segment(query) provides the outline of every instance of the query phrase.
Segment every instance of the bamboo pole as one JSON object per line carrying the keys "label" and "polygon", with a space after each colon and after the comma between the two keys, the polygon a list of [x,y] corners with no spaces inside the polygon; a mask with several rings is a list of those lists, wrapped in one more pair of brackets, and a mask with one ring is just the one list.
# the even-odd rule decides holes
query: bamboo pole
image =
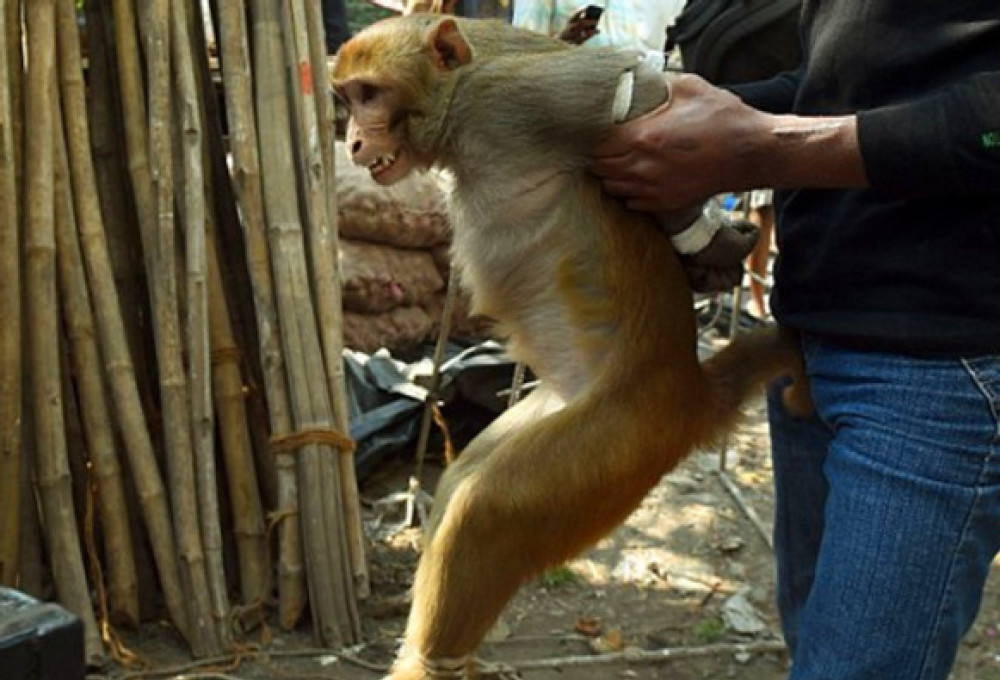
{"label": "bamboo pole", "polygon": [[[36,458],[33,434],[34,430],[31,409],[26,407],[31,403],[26,398],[24,411],[21,466],[21,479],[20,512],[21,519],[19,549],[18,576],[18,589],[38,599],[46,599],[47,569],[43,556],[39,514],[32,469],[32,464]],[[26,397],[30,394],[30,390],[25,386],[22,390]]]}
{"label": "bamboo pole", "polygon": [[[342,344],[342,302],[335,240],[332,235],[327,210],[327,186],[318,115],[316,90],[303,0],[293,0],[285,5],[286,43],[291,61],[299,78],[293,81],[292,90],[299,155],[300,185],[305,189],[308,248],[312,265],[310,269],[326,382],[326,396],[335,429],[347,435],[346,394],[343,381]],[[330,545],[330,559],[336,562],[337,586],[335,593],[338,619],[349,623],[354,637],[360,637],[360,625],[346,523],[340,460],[354,454],[342,447],[336,447],[336,458],[320,457],[319,499],[323,516],[324,530]]]}
{"label": "bamboo pole", "polygon": [[147,276],[151,282],[152,303],[169,478],[174,520],[180,556],[181,580],[189,605],[190,643],[195,656],[216,655],[221,649],[213,617],[199,518],[190,414],[188,410],[188,384],[183,365],[178,299],[175,248],[174,182],[172,169],[170,113],[171,109],[170,8],[171,0],[149,0],[145,56],[148,72],[149,96],[149,165],[152,182],[153,212],[139,220],[152,219],[141,229],[151,237],[143,242],[147,260],[153,265]]}
{"label": "bamboo pole", "polygon": [[[280,7],[270,0],[253,0],[257,117],[268,122],[259,130],[264,196],[275,284],[296,434],[315,432],[330,434],[334,425],[308,276],[304,240],[298,206],[289,106],[283,60]],[[324,468],[335,470],[329,459],[337,452],[318,438],[303,437],[301,446],[295,446],[301,507],[300,521],[303,533],[311,611],[317,636],[323,644],[336,647],[353,642],[356,637],[355,624],[344,601],[345,596],[353,599],[353,589],[344,588],[347,577],[336,548],[340,529],[328,526],[322,497]]]}
{"label": "bamboo pole", "polygon": [[[136,628],[140,621],[135,563],[122,478],[105,391],[90,299],[73,207],[74,188],[70,184],[66,145],[61,139],[56,142],[56,174],[66,179],[58,183],[64,188],[56,198],[56,238],[59,279],[65,324],[70,342],[70,353],[79,399],[79,407],[86,449],[93,467],[92,475],[97,487],[99,516],[102,523],[109,584],[110,614],[115,621]],[[67,47],[65,31],[77,32],[74,0],[58,0],[57,23],[60,51]],[[63,80],[73,76],[61,70],[60,75]],[[95,195],[87,195],[80,200],[97,200]]]}
{"label": "bamboo pole", "polygon": [[[66,182],[67,192],[56,197],[57,214],[61,211],[63,219],[57,219],[56,240],[65,319],[71,345],[71,352],[80,398],[81,415],[89,456],[98,490],[99,510],[103,528],[109,575],[110,614],[115,621],[136,627],[140,621],[135,563],[121,471],[118,459],[102,374],[94,317],[84,266],[73,202],[76,195],[83,210],[97,212],[97,206],[82,207],[98,199],[82,176],[84,186],[72,186]],[[66,109],[75,113],[76,106],[82,108],[85,88],[79,61],[80,49],[74,0],[59,0],[57,4],[57,34],[60,56],[60,76]],[[57,170],[70,177],[67,145],[57,144]],[[67,138],[87,133],[87,129],[66,115],[65,126]],[[87,142],[74,141],[78,146]]]}
{"label": "bamboo pole", "polygon": [[113,14],[121,104],[123,108],[124,129],[128,154],[128,166],[139,222],[147,275],[152,271],[152,265],[155,210],[149,159],[146,100],[137,35],[137,20],[132,0],[113,0]]}
{"label": "bamboo pole", "polygon": [[[51,579],[43,554],[40,520],[40,511],[35,480],[36,447],[34,418],[31,406],[33,402],[32,385],[28,372],[22,369],[22,406],[20,510],[21,523],[20,530],[18,573],[18,589],[38,599],[46,599],[51,596]],[[22,318],[22,356],[26,362],[29,344],[28,325]],[[27,309],[27,289],[22,278],[22,309]],[[26,254],[22,247],[20,262],[22,275],[26,268]]]}
{"label": "bamboo pole", "polygon": [[[272,437],[286,437],[293,429],[278,318],[275,302],[257,144],[257,132],[247,30],[244,8],[241,4],[223,2],[218,6],[224,89],[233,161],[234,184],[245,224],[246,254],[253,290],[265,390],[268,404]],[[278,563],[279,625],[287,630],[295,626],[305,606],[305,575],[302,567],[301,538],[298,521],[294,521],[298,511],[298,494],[294,459],[289,456],[278,456],[278,514],[292,513],[292,521],[281,521],[278,525],[279,558]]]}
{"label": "bamboo pole", "polygon": [[[277,311],[277,291],[272,277],[270,247],[280,240],[276,232],[272,243],[271,226],[280,218],[298,222],[293,186],[290,203],[274,190],[265,222],[265,198],[258,152],[258,131],[254,114],[263,115],[283,110],[284,90],[280,82],[268,81],[268,88],[257,87],[255,109],[250,75],[248,37],[242,9],[231,3],[221,3],[219,7],[227,104],[233,146],[235,183],[247,223],[247,257],[253,282],[262,359],[272,427],[272,437],[278,439],[291,435],[293,423],[285,354]],[[285,631],[294,628],[301,616],[307,601],[301,530],[299,520],[300,507],[296,461],[292,455],[278,455],[276,461],[278,476],[278,507],[275,512],[279,542],[278,570],[279,624]],[[280,29],[275,20],[267,21],[262,0],[253,3],[255,56],[260,72],[268,61],[281,58]],[[284,131],[279,121],[272,120],[259,131],[261,155],[270,157],[270,137],[287,135],[287,110]],[[292,153],[287,140],[283,146],[286,153]],[[286,322],[294,326],[294,316],[290,315]],[[283,170],[290,171],[289,163],[284,161]],[[290,296],[287,291],[281,298],[287,302]]]}
{"label": "bamboo pole", "polygon": [[[140,398],[146,415],[146,422],[151,429],[159,427],[155,393],[155,352],[148,312],[149,296],[135,200],[129,183],[122,111],[116,79],[117,65],[115,57],[111,0],[89,0],[86,5],[88,31],[87,108],[93,157],[93,170],[98,188],[99,207],[103,222],[103,231],[110,260],[122,318]],[[157,443],[161,438],[151,431],[152,440]]]}
{"label": "bamboo pole", "polygon": [[268,602],[270,587],[270,568],[263,512],[255,470],[240,367],[240,355],[234,339],[215,240],[211,233],[207,242],[208,260],[210,313],[209,318],[213,358],[212,372],[213,390],[220,427],[222,447],[225,460],[239,560],[240,585],[244,604],[249,605]]}
{"label": "bamboo pole", "polygon": [[225,286],[226,298],[234,340],[240,349],[245,401],[255,466],[264,505],[269,508],[277,507],[277,469],[268,445],[271,432],[254,303],[253,283],[246,258],[240,256],[247,248],[243,221],[230,168],[230,150],[229,135],[222,119],[225,107],[221,106],[209,57],[209,47],[205,32],[210,24],[213,37],[217,35],[216,26],[202,14],[203,4],[188,4],[188,22],[192,40],[192,53],[196,58],[196,69],[204,107],[203,133],[207,143],[206,176],[210,181],[208,197],[212,207],[210,211],[218,252],[235,254],[220,259],[220,270]]}
{"label": "bamboo pole", "polygon": [[[204,173],[204,195],[206,199],[206,253],[208,280],[209,326],[212,360],[212,381],[231,504],[239,567],[241,596],[245,605],[265,604],[270,598],[270,566],[265,523],[255,462],[246,395],[241,367],[241,358],[224,283],[225,276],[220,256],[218,223],[222,218],[217,201],[234,200],[232,193],[218,193],[218,189],[229,190],[228,168],[223,157],[223,173]],[[219,115],[212,98],[215,92],[210,83],[206,58],[198,63],[203,96],[199,104],[203,128],[209,138],[202,148],[202,165],[213,168],[213,141],[221,142],[221,129],[213,117]],[[200,12],[190,5],[186,17],[191,53],[207,55]],[[216,181],[220,174],[225,185],[219,188]],[[233,219],[238,220],[238,212],[231,205]]]}
{"label": "bamboo pole", "polygon": [[[77,522],[77,529],[82,539],[82,547],[86,550],[86,515],[90,491],[90,477],[88,469],[88,455],[79,402],[74,377],[66,326],[64,304],[61,297],[59,241],[60,221],[68,218],[64,210],[65,202],[59,199],[69,191],[66,175],[58,165],[58,148],[55,148],[55,202],[57,304],[61,307],[59,342],[60,371],[67,457],[73,501],[73,512]],[[85,559],[85,570],[90,564],[89,559]],[[57,138],[56,147],[60,145]]]}
{"label": "bamboo pole", "polygon": [[16,586],[19,560],[20,531],[22,362],[21,345],[21,296],[19,194],[14,128],[16,115],[12,105],[13,71],[20,71],[21,62],[10,63],[11,52],[8,48],[10,41],[20,42],[19,23],[11,27],[9,7],[17,8],[17,3],[7,0],[0,10],[0,196],[4,197],[0,202],[0,292],[0,315],[5,329],[0,335],[0,585]]}
{"label": "bamboo pole", "polygon": [[205,180],[203,170],[203,143],[200,90],[196,85],[188,25],[183,2],[175,1],[170,4],[170,45],[174,66],[178,116],[181,134],[183,200],[181,204],[185,231],[187,280],[186,295],[187,366],[189,379],[192,438],[197,484],[198,509],[213,620],[221,644],[227,648],[231,642],[228,614],[229,606],[225,573],[215,457],[209,331],[208,269],[206,247]]}
{"label": "bamboo pole", "polygon": [[27,317],[29,332],[33,403],[37,443],[37,480],[43,504],[45,532],[50,555],[59,557],[51,562],[59,599],[83,621],[87,660],[90,665],[104,662],[103,648],[91,605],[73,508],[71,481],[68,468],[60,371],[58,305],[56,292],[54,218],[54,138],[62,133],[53,110],[58,104],[55,65],[55,6],[53,0],[34,0],[27,5],[28,68],[26,82],[26,228],[25,237],[26,259],[25,279],[30,301]]}
{"label": "bamboo pole", "polygon": [[[343,344],[342,295],[339,256],[339,237],[337,221],[337,199],[334,152],[335,148],[335,108],[329,85],[326,45],[323,33],[323,21],[321,3],[306,2],[305,7],[310,58],[316,91],[315,100],[322,163],[325,173],[325,185],[321,189],[326,201],[326,233],[318,234],[318,240],[326,245],[324,266],[329,268],[333,296],[321,308],[327,310],[328,315],[324,347],[332,400],[337,426],[343,433],[348,433],[350,428],[343,361]],[[344,512],[344,520],[355,590],[358,598],[366,598],[371,594],[361,514],[358,485],[353,455],[340,455],[338,459],[340,466],[340,481]],[[320,264],[314,262],[314,270]]]}
{"label": "bamboo pole", "polygon": [[8,74],[9,92],[11,110],[13,114],[12,127],[14,147],[13,159],[16,185],[21,188],[16,197],[21,224],[23,229],[24,213],[24,197],[23,193],[24,179],[24,59],[22,36],[22,0],[3,0],[3,9],[5,16],[6,49]]}
{"label": "bamboo pole", "polygon": [[[63,83],[63,102],[69,128],[68,143],[76,206],[79,234],[89,287],[93,296],[101,353],[120,430],[145,520],[167,608],[175,625],[182,635],[188,637],[187,615],[180,584],[175,544],[165,491],[141,403],[134,369],[129,351],[99,206],[87,198],[98,195],[89,143],[87,110],[83,100],[82,79],[67,75]],[[73,74],[82,72],[78,50],[68,50],[64,70]]]}

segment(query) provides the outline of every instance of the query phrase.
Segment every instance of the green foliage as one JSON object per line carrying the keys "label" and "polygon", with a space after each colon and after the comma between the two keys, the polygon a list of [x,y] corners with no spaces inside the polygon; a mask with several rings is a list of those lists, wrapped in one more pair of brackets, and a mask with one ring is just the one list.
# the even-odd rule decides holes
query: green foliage
{"label": "green foliage", "polygon": [[719,617],[707,617],[698,622],[693,631],[697,639],[702,643],[707,644],[719,641],[725,633],[725,624]]}
{"label": "green foliage", "polygon": [[541,578],[542,585],[547,588],[552,589],[568,586],[574,584],[578,581],[578,576],[567,566],[563,565],[552,569],[544,573]]}
{"label": "green foliage", "polygon": [[384,9],[367,0],[346,0],[346,5],[348,24],[353,35],[363,28],[383,18],[394,16],[395,13]]}

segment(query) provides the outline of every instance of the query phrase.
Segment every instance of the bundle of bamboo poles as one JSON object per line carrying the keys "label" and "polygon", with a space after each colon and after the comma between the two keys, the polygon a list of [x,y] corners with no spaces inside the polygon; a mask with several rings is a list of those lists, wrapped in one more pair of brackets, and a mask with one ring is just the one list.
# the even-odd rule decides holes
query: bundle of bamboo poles
{"label": "bundle of bamboo poles", "polygon": [[326,57],[319,3],[308,0],[219,1],[212,6],[221,72],[211,69],[201,0],[86,0],[86,43],[81,45],[80,12],[74,0],[0,0],[0,484],[0,583],[58,600],[83,619],[89,663],[100,666],[116,650],[114,631],[156,619],[169,620],[197,657],[215,655],[233,647],[235,611],[272,612],[282,629],[295,628],[308,607],[319,642],[334,648],[359,641],[358,602],[369,589],[344,390],[333,153],[333,102],[325,86]]}

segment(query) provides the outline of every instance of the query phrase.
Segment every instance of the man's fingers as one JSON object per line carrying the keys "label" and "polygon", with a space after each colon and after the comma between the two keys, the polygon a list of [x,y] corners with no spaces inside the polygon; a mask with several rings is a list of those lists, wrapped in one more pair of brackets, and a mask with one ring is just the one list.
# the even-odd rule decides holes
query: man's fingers
{"label": "man's fingers", "polygon": [[645,213],[656,213],[676,209],[676,206],[664,206],[661,201],[650,198],[634,198],[625,200],[625,204],[628,209],[634,212]]}
{"label": "man's fingers", "polygon": [[624,163],[629,160],[623,158],[632,152],[635,146],[635,139],[619,127],[603,138],[596,146],[593,151],[593,156],[599,160],[620,158]]}
{"label": "man's fingers", "polygon": [[631,180],[613,179],[604,179],[601,183],[605,192],[613,196],[634,199],[644,199],[649,198],[649,193],[647,188],[642,184]]}

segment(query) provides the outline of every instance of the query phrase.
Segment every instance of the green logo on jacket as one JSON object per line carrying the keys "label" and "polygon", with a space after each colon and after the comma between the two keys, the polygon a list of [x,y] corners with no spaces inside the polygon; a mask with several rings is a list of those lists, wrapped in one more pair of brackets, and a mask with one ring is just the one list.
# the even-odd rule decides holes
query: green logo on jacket
{"label": "green logo on jacket", "polygon": [[991,131],[982,134],[981,139],[983,148],[988,149],[996,149],[1000,148],[1000,131]]}

